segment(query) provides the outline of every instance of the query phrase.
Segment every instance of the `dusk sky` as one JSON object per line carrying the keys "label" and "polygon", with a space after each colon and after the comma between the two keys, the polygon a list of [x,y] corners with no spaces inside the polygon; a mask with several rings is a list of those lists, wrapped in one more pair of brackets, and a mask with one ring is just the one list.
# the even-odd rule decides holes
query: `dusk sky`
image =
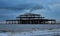
{"label": "dusk sky", "polygon": [[30,11],[31,10],[32,10],[31,13],[35,13],[40,14],[45,17],[51,19],[53,19],[60,20],[60,0],[0,0],[0,21],[4,21],[8,19],[16,19],[16,18],[18,15],[26,13]]}

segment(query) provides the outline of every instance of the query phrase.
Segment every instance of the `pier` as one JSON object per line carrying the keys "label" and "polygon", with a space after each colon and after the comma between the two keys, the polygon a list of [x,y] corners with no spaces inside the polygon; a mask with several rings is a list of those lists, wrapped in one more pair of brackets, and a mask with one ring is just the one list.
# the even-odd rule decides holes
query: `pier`
{"label": "pier", "polygon": [[45,17],[43,17],[39,14],[27,13],[20,15],[17,17],[16,18],[18,19],[14,20],[6,20],[6,24],[55,24],[56,22],[56,20],[54,19],[45,19]]}

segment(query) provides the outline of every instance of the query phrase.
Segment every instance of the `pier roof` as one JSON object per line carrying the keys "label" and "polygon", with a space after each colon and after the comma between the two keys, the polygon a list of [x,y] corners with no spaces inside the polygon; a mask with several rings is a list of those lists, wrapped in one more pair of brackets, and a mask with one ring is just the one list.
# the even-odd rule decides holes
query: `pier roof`
{"label": "pier roof", "polygon": [[40,16],[40,14],[36,14],[30,13],[26,13],[22,15],[19,16],[24,16],[28,15],[33,16]]}
{"label": "pier roof", "polygon": [[29,17],[33,18],[31,17],[37,17],[44,18],[46,17],[43,17],[39,14],[30,13],[26,13],[21,15],[20,15],[16,18],[24,17],[22,18],[26,17],[24,18]]}

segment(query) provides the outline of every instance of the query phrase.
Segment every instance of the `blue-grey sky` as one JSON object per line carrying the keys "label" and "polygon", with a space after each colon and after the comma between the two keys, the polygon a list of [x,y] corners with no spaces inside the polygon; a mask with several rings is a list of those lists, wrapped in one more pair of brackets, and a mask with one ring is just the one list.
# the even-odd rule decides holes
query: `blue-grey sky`
{"label": "blue-grey sky", "polygon": [[40,14],[45,17],[51,19],[53,19],[60,20],[60,0],[0,0],[0,21],[3,21],[7,19],[15,19],[16,17],[17,16],[21,14],[29,12],[31,9],[32,11],[30,12]]}

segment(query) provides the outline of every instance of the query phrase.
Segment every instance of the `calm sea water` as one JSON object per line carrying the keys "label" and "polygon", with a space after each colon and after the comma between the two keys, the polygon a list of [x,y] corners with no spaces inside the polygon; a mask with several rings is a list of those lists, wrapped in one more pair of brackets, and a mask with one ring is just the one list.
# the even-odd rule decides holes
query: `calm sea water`
{"label": "calm sea water", "polygon": [[56,36],[60,35],[60,24],[0,24],[0,30],[6,30],[10,32],[0,32],[0,36]]}

